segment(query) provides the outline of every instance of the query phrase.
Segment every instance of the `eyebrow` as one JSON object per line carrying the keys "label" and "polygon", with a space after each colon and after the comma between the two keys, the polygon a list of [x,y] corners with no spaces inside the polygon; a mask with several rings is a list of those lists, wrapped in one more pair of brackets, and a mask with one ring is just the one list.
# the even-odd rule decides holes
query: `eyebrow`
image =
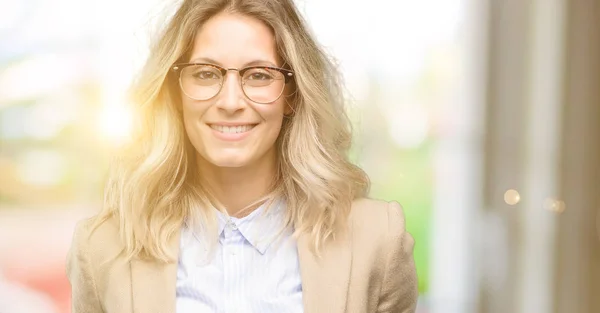
{"label": "eyebrow", "polygon": [[[264,60],[257,59],[259,60],[254,60],[250,62],[245,63],[242,67],[257,66],[263,66],[280,67],[270,61]],[[205,57],[200,57],[190,60],[190,63],[209,63],[225,67],[223,64],[211,58]]]}

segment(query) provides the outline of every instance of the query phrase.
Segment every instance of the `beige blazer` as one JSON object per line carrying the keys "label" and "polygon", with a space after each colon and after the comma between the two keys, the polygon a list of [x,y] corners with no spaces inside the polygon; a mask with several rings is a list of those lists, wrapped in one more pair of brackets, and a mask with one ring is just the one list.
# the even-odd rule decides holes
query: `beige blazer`
{"label": "beige blazer", "polygon": [[[418,296],[416,272],[412,253],[414,241],[411,235],[405,231],[404,213],[399,203],[365,199],[354,201],[350,217],[350,232],[325,247],[320,259],[309,251],[308,235],[298,238],[298,250],[301,273],[304,313],[351,313],[382,312],[405,313],[414,312]],[[67,261],[67,273],[72,289],[72,313],[175,313],[176,293],[176,263],[166,264],[136,260],[128,262],[121,256],[122,246],[119,239],[116,221],[109,220],[96,229],[90,238],[90,220],[78,222]],[[173,238],[170,243],[175,250],[179,248],[179,238]]]}

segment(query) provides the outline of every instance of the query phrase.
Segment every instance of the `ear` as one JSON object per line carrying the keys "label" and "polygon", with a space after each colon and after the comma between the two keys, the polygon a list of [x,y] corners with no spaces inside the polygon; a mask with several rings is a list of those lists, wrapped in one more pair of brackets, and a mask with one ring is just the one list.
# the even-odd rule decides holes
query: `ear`
{"label": "ear", "polygon": [[284,110],[284,115],[288,116],[293,114],[292,113],[294,112],[293,106],[292,108],[291,104],[287,100],[286,98]]}
{"label": "ear", "polygon": [[295,112],[295,105],[297,102],[296,88],[291,86],[286,86],[284,93],[285,97],[284,98],[285,102],[284,113],[285,116],[290,116],[294,114]]}
{"label": "ear", "polygon": [[183,111],[182,104],[183,106],[182,99],[183,96],[181,90],[178,83],[175,83],[172,78],[168,78],[167,86],[169,95],[175,106],[177,110],[177,111],[181,112]]}

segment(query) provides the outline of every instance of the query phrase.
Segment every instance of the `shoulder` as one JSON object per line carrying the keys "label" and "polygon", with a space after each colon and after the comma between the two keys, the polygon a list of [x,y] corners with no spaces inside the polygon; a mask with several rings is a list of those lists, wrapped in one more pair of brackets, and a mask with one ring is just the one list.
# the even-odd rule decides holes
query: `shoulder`
{"label": "shoulder", "polygon": [[382,236],[398,236],[405,232],[405,220],[403,208],[398,202],[392,201],[390,202],[381,200],[366,198],[361,198],[354,200],[350,214],[350,222],[353,231],[366,232],[373,234],[379,233]]}
{"label": "shoulder", "polygon": [[76,225],[71,246],[68,253],[66,263],[66,274],[71,285],[72,301],[72,312],[103,312],[102,308],[105,304],[104,297],[120,299],[116,294],[125,292],[122,287],[129,276],[129,267],[126,262],[115,262],[123,250],[119,235],[117,219],[108,219],[97,224],[94,217],[80,221]]}
{"label": "shoulder", "polygon": [[412,242],[407,246],[402,243],[406,241],[413,241],[412,236],[406,232],[404,212],[402,206],[398,203],[394,201],[389,202],[381,200],[362,198],[354,201],[351,209],[349,223],[355,248],[364,252],[369,251],[375,255],[376,259],[383,260],[385,255],[401,246],[405,246],[405,248],[412,249]]}
{"label": "shoulder", "polygon": [[69,254],[70,259],[76,258],[83,256],[94,263],[102,263],[111,259],[117,256],[121,253],[123,247],[120,240],[119,235],[118,223],[115,218],[109,218],[96,225],[96,217],[92,217],[80,221],[76,224]]}
{"label": "shoulder", "polygon": [[414,312],[418,296],[418,281],[413,257],[414,239],[405,229],[405,219],[403,209],[399,203],[368,199],[360,199],[353,203],[350,222],[352,233],[353,249],[361,252],[355,254],[356,264],[361,264],[370,269],[371,278],[379,284],[378,305],[378,312]]}

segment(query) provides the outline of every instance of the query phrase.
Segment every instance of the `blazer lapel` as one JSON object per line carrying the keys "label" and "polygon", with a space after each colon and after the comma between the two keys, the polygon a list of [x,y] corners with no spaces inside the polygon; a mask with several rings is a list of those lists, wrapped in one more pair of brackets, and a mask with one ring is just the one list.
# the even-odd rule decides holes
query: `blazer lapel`
{"label": "blazer lapel", "polygon": [[[321,251],[321,259],[310,251],[310,239],[308,234],[301,235],[298,240],[298,251],[302,282],[304,313],[345,313],[352,259],[351,238],[351,233],[347,232],[341,235],[334,241],[330,241]],[[132,260],[131,265],[131,276],[133,313],[175,313],[176,293],[177,262],[165,264],[138,260]],[[179,246],[180,234],[178,233],[170,242],[171,249],[179,256]]]}
{"label": "blazer lapel", "polygon": [[301,274],[304,310],[305,313],[320,313],[324,312],[333,313],[343,313],[346,309],[347,294],[349,285],[352,258],[351,241],[351,233],[345,233],[327,244],[321,251],[321,259],[310,251],[310,239],[308,234],[302,234],[298,240],[298,250]]}
{"label": "blazer lapel", "polygon": [[[176,301],[176,288],[177,262],[172,262],[168,264],[138,260],[133,260],[131,263],[131,273],[133,313],[174,313]],[[170,243],[171,251],[175,251],[177,256],[179,253],[179,243],[180,233],[172,238]]]}

